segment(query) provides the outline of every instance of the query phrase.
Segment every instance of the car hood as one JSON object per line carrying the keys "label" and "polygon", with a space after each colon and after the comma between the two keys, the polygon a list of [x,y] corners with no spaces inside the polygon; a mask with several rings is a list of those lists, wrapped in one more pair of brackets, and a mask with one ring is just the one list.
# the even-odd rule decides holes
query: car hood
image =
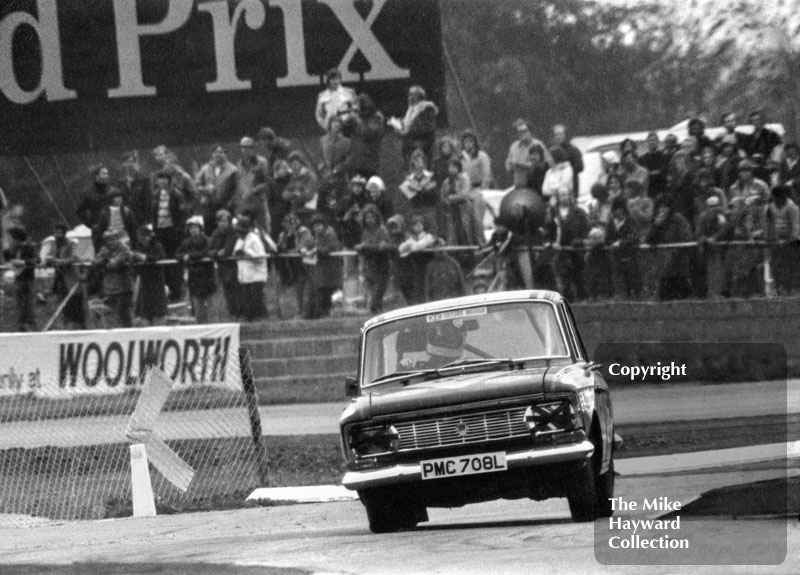
{"label": "car hood", "polygon": [[397,384],[389,384],[369,390],[355,401],[354,409],[350,410],[355,419],[363,420],[393,414],[478,402],[497,400],[546,392],[545,384],[549,367],[541,366],[512,371],[500,369],[476,373],[458,374],[429,381],[422,381],[404,386]]}

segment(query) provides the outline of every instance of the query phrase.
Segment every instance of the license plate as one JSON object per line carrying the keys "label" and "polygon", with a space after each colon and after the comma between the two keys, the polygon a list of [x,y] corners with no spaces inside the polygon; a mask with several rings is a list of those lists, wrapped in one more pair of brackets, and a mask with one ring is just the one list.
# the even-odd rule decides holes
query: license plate
{"label": "license plate", "polygon": [[495,452],[465,456],[425,460],[421,462],[422,480],[469,475],[506,470],[507,466],[505,452]]}

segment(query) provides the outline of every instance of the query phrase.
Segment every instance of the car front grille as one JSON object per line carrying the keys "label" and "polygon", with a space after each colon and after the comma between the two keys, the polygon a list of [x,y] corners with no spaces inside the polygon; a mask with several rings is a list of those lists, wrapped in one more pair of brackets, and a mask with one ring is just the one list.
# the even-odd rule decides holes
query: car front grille
{"label": "car front grille", "polygon": [[400,436],[399,452],[434,448],[529,436],[531,435],[524,423],[525,406],[465,415],[398,423],[393,424]]}

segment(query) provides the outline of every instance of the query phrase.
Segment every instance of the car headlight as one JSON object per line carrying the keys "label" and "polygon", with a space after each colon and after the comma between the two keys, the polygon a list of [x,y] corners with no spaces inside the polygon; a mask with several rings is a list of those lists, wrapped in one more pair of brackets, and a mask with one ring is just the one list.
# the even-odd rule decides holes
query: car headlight
{"label": "car headlight", "polygon": [[565,399],[560,401],[533,405],[526,408],[523,417],[523,422],[527,430],[537,435],[562,431],[569,431],[580,427],[580,422],[576,412],[569,400]]}
{"label": "car headlight", "polygon": [[396,427],[391,426],[387,426],[364,428],[356,428],[351,431],[349,435],[349,446],[355,455],[360,457],[390,453],[394,453],[399,449],[400,443],[400,437]]}

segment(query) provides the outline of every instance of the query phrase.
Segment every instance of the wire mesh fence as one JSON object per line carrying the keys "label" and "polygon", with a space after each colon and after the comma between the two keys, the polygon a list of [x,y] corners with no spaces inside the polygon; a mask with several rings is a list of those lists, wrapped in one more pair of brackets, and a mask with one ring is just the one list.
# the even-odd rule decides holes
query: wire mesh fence
{"label": "wire mesh fence", "polygon": [[[224,376],[216,378],[213,385],[199,384],[186,388],[170,380],[164,393],[154,392],[152,382],[130,382],[116,394],[88,393],[77,395],[67,387],[43,386],[57,391],[45,395],[34,393],[0,396],[0,508],[0,513],[20,514],[58,519],[92,519],[130,515],[132,511],[129,445],[144,442],[148,447],[153,492],[159,513],[181,510],[201,510],[215,506],[240,504],[263,478],[253,440],[249,407],[255,399],[246,396],[238,361],[229,362]],[[164,374],[174,374],[170,366],[164,366]],[[180,478],[189,479],[188,486],[181,484]],[[150,372],[139,377],[153,377]]]}

